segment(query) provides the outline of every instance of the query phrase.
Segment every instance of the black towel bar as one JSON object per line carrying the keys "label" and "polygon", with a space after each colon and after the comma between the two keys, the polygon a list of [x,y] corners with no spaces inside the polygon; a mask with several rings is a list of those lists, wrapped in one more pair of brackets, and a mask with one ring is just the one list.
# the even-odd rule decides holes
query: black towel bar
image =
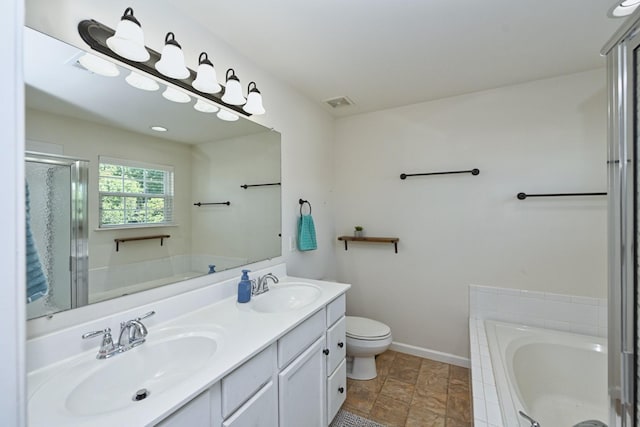
{"label": "black towel bar", "polygon": [[225,205],[230,206],[230,201],[225,201],[227,202],[208,202],[204,203],[200,202],[194,203],[194,206],[198,206],[198,207],[206,205]]}
{"label": "black towel bar", "polygon": [[600,192],[578,193],[558,193],[536,194],[527,194],[522,192],[517,194],[517,198],[520,200],[524,200],[529,197],[563,197],[586,196],[596,196],[607,195],[607,192]]}
{"label": "black towel bar", "polygon": [[408,174],[403,173],[400,175],[400,179],[404,181],[407,177],[418,176],[438,175],[453,174],[458,174],[469,173],[475,176],[479,174],[480,170],[476,168],[475,168],[471,170],[453,171],[437,172],[426,173]]}

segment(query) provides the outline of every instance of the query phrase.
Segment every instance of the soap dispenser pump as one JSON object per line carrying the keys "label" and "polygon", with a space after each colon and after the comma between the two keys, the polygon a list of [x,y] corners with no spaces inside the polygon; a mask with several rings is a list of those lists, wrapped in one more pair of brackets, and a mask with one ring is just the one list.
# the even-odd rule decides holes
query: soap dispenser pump
{"label": "soap dispenser pump", "polygon": [[248,276],[248,272],[251,270],[242,270],[242,274],[240,282],[238,284],[238,292],[237,299],[238,303],[246,303],[250,301],[251,297],[251,282]]}

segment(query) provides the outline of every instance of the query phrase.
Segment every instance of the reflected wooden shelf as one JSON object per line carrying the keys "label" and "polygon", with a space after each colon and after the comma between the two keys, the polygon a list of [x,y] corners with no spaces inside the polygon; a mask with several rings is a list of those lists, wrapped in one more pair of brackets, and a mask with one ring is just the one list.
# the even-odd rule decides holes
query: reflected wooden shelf
{"label": "reflected wooden shelf", "polygon": [[170,238],[170,235],[164,234],[166,235],[156,235],[136,237],[124,238],[118,238],[114,239],[114,240],[116,244],[116,252],[118,252],[120,243],[122,243],[130,241],[147,240],[154,239],[160,239],[160,245],[163,246],[163,242],[165,238]]}
{"label": "reflected wooden shelf", "polygon": [[343,236],[339,236],[337,240],[344,241],[345,250],[348,250],[348,242],[350,241],[370,243],[394,243],[395,253],[399,253],[398,252],[397,244],[400,238],[394,237],[365,237]]}

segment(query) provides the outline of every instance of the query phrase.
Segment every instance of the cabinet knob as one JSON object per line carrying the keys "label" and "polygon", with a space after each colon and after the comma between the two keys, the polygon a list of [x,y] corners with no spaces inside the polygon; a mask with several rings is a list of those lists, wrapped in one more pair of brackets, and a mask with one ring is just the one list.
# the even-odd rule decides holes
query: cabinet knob
{"label": "cabinet knob", "polygon": [[337,344],[339,348],[343,348],[344,347],[344,343],[342,342],[338,342]]}
{"label": "cabinet knob", "polygon": [[344,393],[345,389],[344,391],[344,387],[339,387],[338,389],[339,393],[342,393],[340,394]]}
{"label": "cabinet knob", "polygon": [[323,352],[325,355],[329,355],[330,354],[330,350],[328,349],[324,349]]}

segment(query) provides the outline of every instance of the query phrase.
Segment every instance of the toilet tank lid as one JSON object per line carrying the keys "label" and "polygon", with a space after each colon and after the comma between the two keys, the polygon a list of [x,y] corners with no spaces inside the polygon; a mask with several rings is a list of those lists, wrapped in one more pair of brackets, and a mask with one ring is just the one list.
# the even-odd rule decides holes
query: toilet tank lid
{"label": "toilet tank lid", "polygon": [[355,337],[381,337],[389,335],[391,331],[389,327],[383,323],[371,319],[360,317],[350,316],[346,316],[346,334]]}

